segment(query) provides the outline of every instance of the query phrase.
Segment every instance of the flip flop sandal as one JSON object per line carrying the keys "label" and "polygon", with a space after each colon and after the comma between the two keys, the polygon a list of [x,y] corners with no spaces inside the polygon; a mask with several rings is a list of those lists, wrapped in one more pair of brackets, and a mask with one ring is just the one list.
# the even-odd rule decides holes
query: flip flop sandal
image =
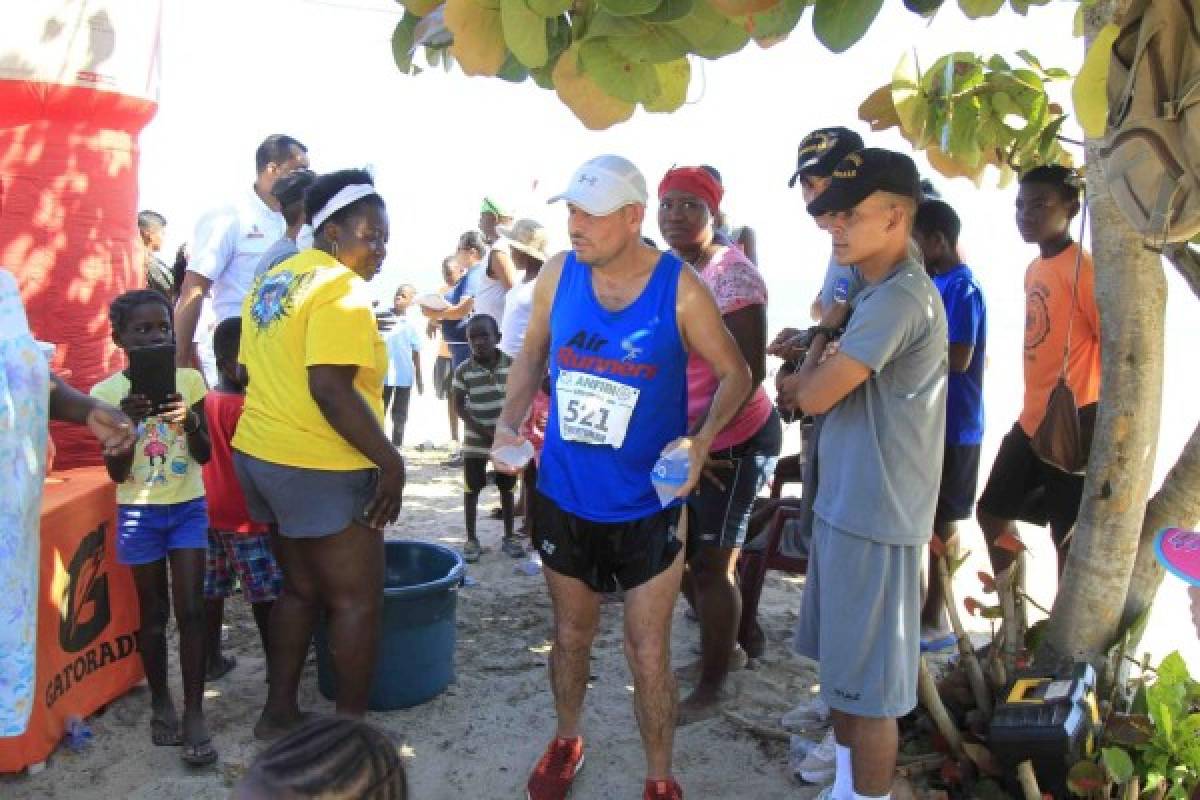
{"label": "flip flop sandal", "polygon": [[463,546],[463,554],[464,560],[468,563],[477,563],[483,552],[483,548],[477,542],[469,541]]}
{"label": "flip flop sandal", "polygon": [[218,761],[218,755],[212,744],[211,738],[207,738],[197,743],[184,744],[181,757],[184,762],[192,767],[206,767]]}
{"label": "flip flop sandal", "polygon": [[170,747],[180,746],[183,742],[183,736],[181,728],[178,723],[173,727],[164,720],[151,718],[151,737],[153,746]]}
{"label": "flip flop sandal", "polygon": [[207,671],[205,678],[206,683],[218,680],[226,675],[233,670],[237,663],[236,657],[224,655],[222,655],[219,664],[214,668]]}

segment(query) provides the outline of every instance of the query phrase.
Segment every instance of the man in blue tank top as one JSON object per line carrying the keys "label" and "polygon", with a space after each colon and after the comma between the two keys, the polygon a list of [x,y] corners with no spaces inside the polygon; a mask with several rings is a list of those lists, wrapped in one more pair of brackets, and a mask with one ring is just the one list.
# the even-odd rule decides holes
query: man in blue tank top
{"label": "man in blue tank top", "polygon": [[[523,442],[517,432],[548,369],[551,389],[551,409],[540,466],[533,541],[541,554],[554,609],[555,629],[550,672],[558,719],[556,735],[530,777],[526,793],[530,800],[562,800],[584,759],[578,724],[588,678],[591,647],[598,625],[601,594],[624,588],[626,651],[635,682],[634,703],[648,762],[644,798],[667,800],[684,796],[670,773],[677,698],[670,662],[670,620],[680,586],[686,528],[679,500],[696,485],[713,439],[742,405],[750,391],[750,372],[705,285],[676,258],[641,243],[641,231],[648,197],[644,178],[634,165],[618,156],[600,156],[579,167],[564,192],[550,201],[566,201],[572,251],[553,257],[539,273],[526,339],[509,375],[506,404],[497,425],[493,451]],[[686,362],[691,350],[710,363],[720,383],[705,422],[689,434],[686,425]],[[678,446],[689,449],[689,475],[674,499],[664,507],[651,483],[652,468],[661,454]],[[520,467],[496,462],[499,470]]]}

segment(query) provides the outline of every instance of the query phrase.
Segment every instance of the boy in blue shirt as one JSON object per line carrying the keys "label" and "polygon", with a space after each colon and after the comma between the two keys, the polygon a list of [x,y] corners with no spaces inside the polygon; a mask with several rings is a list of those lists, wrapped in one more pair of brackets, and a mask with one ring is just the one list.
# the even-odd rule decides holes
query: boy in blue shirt
{"label": "boy in blue shirt", "polygon": [[414,382],[418,393],[423,395],[423,381],[421,373],[420,352],[422,346],[419,333],[407,319],[407,313],[414,300],[415,288],[408,283],[398,287],[394,299],[395,324],[384,337],[388,352],[388,370],[385,380],[383,399],[385,409],[390,411],[393,427],[391,441],[397,448],[402,447],[412,389]]}
{"label": "boy in blue shirt", "polygon": [[[960,261],[957,247],[961,224],[956,212],[941,200],[926,200],[920,204],[914,222],[913,238],[923,253],[926,269],[941,296],[946,313],[949,343],[945,454],[933,532],[945,546],[948,558],[953,558],[957,550],[957,521],[969,519],[974,509],[984,422],[982,387],[986,356],[987,318],[983,293],[970,268]],[[952,646],[955,641],[946,618],[936,559],[931,552],[927,595],[922,610],[922,650],[939,650]]]}

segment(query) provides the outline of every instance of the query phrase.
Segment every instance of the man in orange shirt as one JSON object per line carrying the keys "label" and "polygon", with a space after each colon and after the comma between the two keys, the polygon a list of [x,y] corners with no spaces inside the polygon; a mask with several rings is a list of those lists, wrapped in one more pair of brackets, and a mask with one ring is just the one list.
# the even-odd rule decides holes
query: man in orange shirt
{"label": "man in orange shirt", "polygon": [[1065,563],[1064,539],[1073,527],[1081,504],[1084,475],[1068,474],[1040,460],[1031,447],[1031,439],[1043,419],[1050,394],[1061,374],[1067,349],[1067,380],[1080,408],[1097,403],[1101,372],[1099,316],[1094,296],[1094,271],[1091,257],[1070,236],[1070,223],[1080,210],[1079,186],[1074,172],[1064,166],[1035,167],[1021,178],[1016,205],[1017,227],[1025,241],[1039,246],[1040,254],[1028,267],[1025,275],[1026,313],[1024,356],[1024,403],[1017,423],[1002,442],[986,486],[978,503],[977,518],[988,543],[991,560],[997,575],[1008,569],[1015,556],[994,544],[1004,533],[1016,534],[1014,519],[1049,527],[1058,550],[1060,572]]}

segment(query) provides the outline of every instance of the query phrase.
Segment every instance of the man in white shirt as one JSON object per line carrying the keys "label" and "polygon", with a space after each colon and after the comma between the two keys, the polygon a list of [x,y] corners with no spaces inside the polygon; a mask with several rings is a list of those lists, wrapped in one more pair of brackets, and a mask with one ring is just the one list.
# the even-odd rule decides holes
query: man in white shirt
{"label": "man in white shirt", "polygon": [[308,151],[302,143],[287,135],[275,134],[266,138],[256,151],[256,179],[251,187],[232,203],[207,213],[198,222],[193,240],[193,255],[183,279],[176,307],[175,322],[178,367],[193,366],[193,348],[185,344],[195,342],[204,294],[210,291],[213,313],[217,321],[240,314],[242,302],[252,283],[256,266],[268,247],[284,236],[287,227],[278,202],[271,191],[277,181],[297,169],[309,167]]}

